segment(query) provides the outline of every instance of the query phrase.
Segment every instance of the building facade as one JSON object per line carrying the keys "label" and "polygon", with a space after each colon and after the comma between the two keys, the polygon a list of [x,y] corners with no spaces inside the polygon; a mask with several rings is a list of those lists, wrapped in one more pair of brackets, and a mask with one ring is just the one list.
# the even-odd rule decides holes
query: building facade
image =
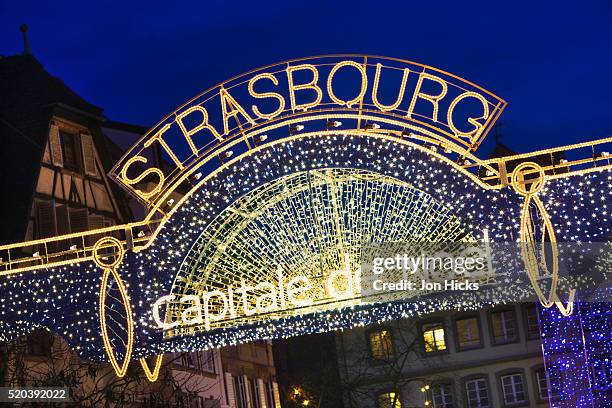
{"label": "building facade", "polygon": [[[146,212],[141,204],[125,195],[106,175],[111,167],[147,128],[109,121],[104,117],[101,109],[83,100],[59,79],[51,76],[33,56],[27,54],[0,58],[0,134],[2,145],[0,157],[3,163],[0,188],[11,197],[2,201],[0,240],[3,244],[93,230],[138,219]],[[40,328],[16,340],[0,346],[0,386],[18,387],[29,386],[68,386],[73,406],[168,406],[202,408],[280,408],[271,348],[267,343],[241,345],[223,350],[209,350],[165,355],[157,382],[148,382],[140,365],[132,364],[126,376],[117,378],[109,364],[89,361],[79,357],[62,338],[70,333],[56,333]],[[79,242],[63,241],[55,244],[39,243],[26,249],[32,262],[49,253],[76,250]],[[160,153],[149,159],[161,166],[164,161]]]}
{"label": "building facade", "polygon": [[436,313],[420,319],[405,319],[339,332],[336,337],[339,368],[346,407],[373,407],[388,408],[432,406],[438,408],[462,407],[475,408],[498,407],[547,407],[558,395],[558,391],[551,387],[551,380],[545,373],[541,346],[538,310],[535,304],[515,304],[491,309],[457,313]]}
{"label": "building facade", "polygon": [[253,342],[246,344],[221,348],[221,358],[223,365],[224,376],[226,391],[226,403],[228,407],[235,408],[281,408],[279,391],[274,364],[271,342]]}

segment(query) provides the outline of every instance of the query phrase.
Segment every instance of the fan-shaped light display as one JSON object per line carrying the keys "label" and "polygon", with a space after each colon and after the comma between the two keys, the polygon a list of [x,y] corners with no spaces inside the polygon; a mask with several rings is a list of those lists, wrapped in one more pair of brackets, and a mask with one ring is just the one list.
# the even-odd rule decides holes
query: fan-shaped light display
{"label": "fan-shaped light display", "polygon": [[[363,250],[366,245],[391,243],[430,242],[474,240],[456,216],[430,195],[399,179],[365,170],[334,168],[294,173],[259,187],[235,202],[219,215],[197,239],[183,263],[174,283],[172,293],[176,302],[169,309],[168,321],[191,320],[195,325],[170,331],[169,335],[245,323],[256,313],[259,321],[267,313],[270,319],[352,305],[368,301],[361,296],[357,271],[362,264]],[[183,295],[193,295],[203,299],[204,317],[198,322],[197,316],[189,316],[192,303],[179,301]],[[290,285],[296,292],[292,297]],[[303,276],[310,284],[304,285]]]}

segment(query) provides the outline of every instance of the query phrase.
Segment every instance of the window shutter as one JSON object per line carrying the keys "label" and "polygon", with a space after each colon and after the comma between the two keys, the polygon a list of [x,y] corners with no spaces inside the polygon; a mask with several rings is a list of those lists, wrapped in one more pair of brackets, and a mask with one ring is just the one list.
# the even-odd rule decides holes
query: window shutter
{"label": "window shutter", "polygon": [[[88,218],[88,230],[92,230],[102,228],[104,227],[104,216],[100,215],[91,214]],[[88,245],[94,245],[95,243],[100,237],[97,233],[96,235],[91,235],[87,237],[87,241]]]}
{"label": "window shutter", "polygon": [[68,209],[66,205],[61,205],[56,207],[57,231],[58,234],[61,235],[70,233],[70,225],[69,220]]}
{"label": "window shutter", "polygon": [[236,400],[234,387],[233,380],[231,373],[225,373],[225,381],[227,397],[227,402],[230,408],[236,408]]}
{"label": "window shutter", "polygon": [[55,206],[54,201],[39,201],[37,204],[37,216],[38,232],[39,238],[51,237],[56,235],[56,229]]}
{"label": "window shutter", "polygon": [[83,232],[88,230],[88,212],[86,208],[80,209],[69,209],[69,215],[71,230],[71,232]]}
{"label": "window shutter", "polygon": [[43,156],[43,160],[41,160],[45,163],[50,164],[52,163],[50,149],[49,144],[46,144],[44,150]]}
{"label": "window shutter", "polygon": [[264,382],[262,378],[258,378],[256,379],[257,383],[257,390],[259,394],[259,399],[261,408],[268,408],[266,403],[265,386]]}
{"label": "window shutter", "polygon": [[276,381],[274,381],[273,383],[272,381],[274,400],[275,408],[281,408],[280,399],[280,397],[278,385]]}
{"label": "window shutter", "polygon": [[59,133],[59,129],[57,125],[51,123],[49,134],[49,144],[51,148],[52,163],[57,166],[63,167],[63,157],[61,143]]}
{"label": "window shutter", "polygon": [[[56,214],[57,234],[60,235],[69,234],[71,230],[70,229],[69,211],[67,205],[60,205],[55,207]],[[64,250],[68,250],[71,244],[78,243],[73,240],[63,240],[58,242],[59,249]]]}
{"label": "window shutter", "polygon": [[97,171],[95,163],[95,150],[92,135],[85,133],[81,133],[81,143],[83,154],[83,160],[85,173],[88,175],[97,175]]}
{"label": "window shutter", "polygon": [[252,408],[251,395],[249,387],[249,383],[248,378],[246,375],[242,375],[241,392],[244,396],[245,406],[249,408]]}
{"label": "window shutter", "polygon": [[26,231],[26,233],[24,241],[29,241],[34,239],[34,223],[30,220],[28,223]]}
{"label": "window shutter", "polygon": [[105,226],[104,221],[104,217],[101,215],[90,215],[88,220],[89,224],[89,228],[90,230],[102,228]]}

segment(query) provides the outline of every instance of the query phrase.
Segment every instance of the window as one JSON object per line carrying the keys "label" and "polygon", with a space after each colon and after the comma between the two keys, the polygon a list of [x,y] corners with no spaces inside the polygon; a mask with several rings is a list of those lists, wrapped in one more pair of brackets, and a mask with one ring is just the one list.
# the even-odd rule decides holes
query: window
{"label": "window", "polygon": [[494,344],[501,344],[511,342],[517,339],[516,333],[515,314],[513,310],[507,310],[503,311],[491,312],[491,324],[493,340]]}
{"label": "window", "polygon": [[199,395],[193,395],[192,394],[190,404],[191,402],[191,408],[205,408],[205,404],[204,397]]}
{"label": "window", "polygon": [[384,392],[386,393],[379,394],[377,400],[378,398],[378,408],[401,408],[401,404],[399,394],[395,392]]}
{"label": "window", "polygon": [[205,371],[209,373],[215,373],[215,353],[211,350],[205,350],[198,353],[198,358],[200,363],[200,367],[199,367],[201,371]]}
{"label": "window", "polygon": [[392,358],[392,337],[390,329],[380,329],[369,333],[369,338],[371,354],[373,358],[382,360],[386,360]]}
{"label": "window", "polygon": [[458,344],[460,349],[464,349],[476,347],[480,346],[480,333],[478,321],[478,317],[471,317],[467,318],[463,318],[456,321],[456,328]]}
{"label": "window", "polygon": [[490,404],[489,400],[487,383],[485,378],[478,378],[467,381],[465,384],[467,396],[468,408],[490,408]]}
{"label": "window", "polygon": [[540,331],[538,315],[538,310],[535,304],[533,305],[529,305],[525,307],[525,311],[526,331],[528,339],[538,339],[540,336]]}
{"label": "window", "polygon": [[92,214],[90,214],[88,218],[88,229],[92,230],[93,229],[97,229],[105,227],[104,222],[104,216],[100,215]]}
{"label": "window", "polygon": [[240,376],[236,377],[233,377],[234,389],[234,394],[236,397],[236,407],[241,408],[246,407],[246,403],[245,398],[241,391],[240,386]]}
{"label": "window", "polygon": [[71,232],[75,233],[76,232],[83,232],[89,230],[88,215],[88,208],[69,208],[68,211],[69,220]]}
{"label": "window", "polygon": [[558,388],[559,386],[559,380],[554,374],[557,370],[552,370],[549,375],[543,368],[536,371],[536,379],[538,391],[538,397],[542,400],[546,400],[550,397],[554,398],[559,396]]}
{"label": "window", "polygon": [[423,325],[422,330],[425,349],[426,353],[442,351],[446,350],[445,335],[443,324],[440,322],[435,323],[431,323]]}
{"label": "window", "polygon": [[247,386],[245,376],[238,376],[233,378],[235,395],[236,399],[236,408],[248,408],[247,391],[248,393]]}
{"label": "window", "polygon": [[51,357],[52,348],[53,340],[52,334],[45,330],[40,329],[32,332],[27,335],[27,351],[28,355],[34,356]]}
{"label": "window", "polygon": [[246,385],[245,383],[246,390],[245,390],[248,394],[249,405],[248,403],[248,405],[250,408],[254,406],[254,381],[250,378],[246,377],[245,379],[246,381]]}
{"label": "window", "polygon": [[36,218],[38,234],[38,238],[42,238],[51,237],[56,235],[56,224],[55,203],[52,199],[47,201],[38,201],[36,205],[37,209],[37,214]]}
{"label": "window", "polygon": [[[139,407],[143,405],[148,406],[147,402],[154,401],[151,394],[146,392],[136,392],[132,393],[118,392],[112,392],[113,400],[119,402],[132,403],[140,403]],[[177,405],[181,405],[180,395],[177,399]],[[117,404],[117,406],[121,406],[123,404]]]}
{"label": "window", "polygon": [[272,408],[276,407],[276,403],[274,389],[274,383],[272,382],[266,382],[266,407],[271,408]]}
{"label": "window", "polygon": [[502,390],[504,398],[504,402],[507,404],[521,403],[526,401],[526,397],[524,388],[523,377],[519,372],[515,374],[505,375],[500,377],[501,380]]}
{"label": "window", "polygon": [[79,149],[77,149],[78,141],[76,136],[72,134],[60,131],[60,136],[62,144],[62,149],[63,161],[64,167],[72,170],[76,170],[80,169],[78,155]]}
{"label": "window", "polygon": [[253,408],[261,408],[262,406],[261,397],[260,399],[261,394],[261,390],[260,388],[263,384],[263,382],[259,379],[255,379],[252,383],[253,386],[251,399]]}
{"label": "window", "polygon": [[183,353],[177,363],[182,366],[196,370],[213,373],[215,373],[215,368],[214,355],[213,351],[207,351],[203,351],[190,353]]}
{"label": "window", "polygon": [[453,399],[452,388],[451,384],[439,384],[432,387],[433,407],[436,408],[454,408]]}
{"label": "window", "polygon": [[181,366],[191,368],[196,368],[196,364],[194,358],[194,356],[190,353],[184,353],[181,355],[180,364]]}
{"label": "window", "polygon": [[199,395],[195,394],[184,393],[180,393],[177,397],[177,406],[183,408],[204,408],[205,406],[203,397]]}

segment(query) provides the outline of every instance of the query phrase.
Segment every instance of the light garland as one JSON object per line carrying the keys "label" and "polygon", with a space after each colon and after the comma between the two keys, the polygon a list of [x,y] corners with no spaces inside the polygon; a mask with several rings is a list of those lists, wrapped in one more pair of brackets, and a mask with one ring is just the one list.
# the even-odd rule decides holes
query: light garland
{"label": "light garland", "polygon": [[[8,340],[37,327],[47,327],[60,334],[82,355],[94,359],[108,358],[118,375],[124,375],[132,357],[138,358],[149,380],[156,379],[164,352],[196,350],[244,342],[349,328],[396,318],[417,316],[440,310],[469,310],[525,297],[530,291],[507,276],[499,276],[504,286],[483,293],[424,297],[414,302],[363,303],[348,301],[329,307],[304,309],[301,314],[278,313],[216,326],[161,333],[153,322],[150,305],[162,295],[201,293],[210,282],[222,287],[225,280],[241,278],[264,264],[254,258],[253,247],[271,251],[298,269],[297,257],[304,256],[303,269],[319,261],[331,268],[347,242],[353,248],[364,242],[367,232],[392,216],[373,214],[392,201],[399,218],[415,223],[399,234],[397,219],[387,231],[381,228],[376,238],[396,240],[427,234],[427,239],[482,239],[486,230],[493,241],[522,241],[528,275],[541,302],[548,307],[556,303],[564,314],[571,314],[574,292],[569,290],[568,306],[562,305],[556,291],[558,285],[566,289],[570,281],[558,282],[555,246],[550,295],[546,297],[536,283],[540,274],[533,238],[538,231],[555,245],[558,238],[590,242],[604,237],[610,232],[608,207],[610,172],[594,173],[606,158],[593,156],[593,165],[573,172],[585,177],[544,176],[550,169],[537,167],[542,182],[524,191],[513,173],[511,184],[519,194],[507,188],[506,159],[479,160],[472,154],[506,105],[504,101],[482,88],[449,73],[412,62],[365,56],[324,56],[272,65],[234,78],[204,92],[168,116],[130,150],[111,172],[115,179],[151,208],[143,226],[161,214],[161,225],[144,245],[134,247],[130,235],[138,223],[126,224],[126,241],[103,237],[93,248],[85,245],[84,234],[80,234],[84,248],[75,248],[77,263],[56,253],[53,261],[45,249],[44,258],[10,260],[0,287],[5,302],[0,305],[0,340]],[[266,213],[270,226],[249,231],[278,239],[272,245],[248,233],[248,221],[228,230],[230,212],[255,219],[271,201],[265,189],[275,189],[279,214]],[[355,98],[343,101],[334,91],[334,77],[344,66],[356,69],[361,77]],[[403,72],[397,98],[392,105],[380,104],[378,90],[383,69]],[[482,105],[482,115],[462,118],[474,129],[460,132],[452,116],[459,104],[470,97]],[[310,134],[294,135],[305,126],[341,119],[358,123],[344,133],[315,131]],[[144,166],[154,142],[168,154],[175,168],[170,171]],[[418,72],[418,80],[407,108],[400,109],[409,72]],[[278,101],[278,108],[267,115],[255,104],[265,98]],[[174,191],[184,182],[196,187],[175,203]],[[255,92],[254,83],[266,78],[277,92]],[[316,259],[308,259],[307,246],[314,241],[321,245]],[[136,186],[151,175],[156,182],[149,191],[140,191]],[[248,271],[231,267],[248,255],[252,257]],[[354,221],[358,214],[363,225],[351,228],[338,221],[344,217]],[[180,157],[175,141],[187,143],[191,156]],[[477,176],[469,166],[486,170],[494,183]],[[441,87],[437,94],[423,92],[425,81]],[[323,174],[324,184],[311,183],[311,172]],[[104,255],[110,245],[116,249],[116,258],[109,262]],[[432,109],[416,110],[418,99],[432,104]],[[208,240],[218,243],[214,254],[206,253]],[[157,355],[153,371],[143,358]],[[318,81],[331,66],[325,88]],[[372,93],[368,94],[368,80],[375,68]],[[193,175],[214,168],[198,182]],[[195,116],[200,115],[199,123],[188,129]],[[356,197],[338,199],[338,194],[351,194]],[[256,143],[271,134],[267,144]],[[578,164],[584,165],[592,159],[579,159]],[[319,217],[309,224],[298,221]],[[169,313],[185,314],[180,307]],[[235,252],[224,259],[223,250]],[[298,202],[301,194],[311,201]],[[124,253],[124,244],[135,252]],[[520,170],[536,164],[523,163]],[[332,257],[323,262],[324,251]],[[298,240],[298,233],[311,234]],[[211,279],[211,272],[224,274]],[[304,101],[314,91],[314,100]]]}
{"label": "light garland", "polygon": [[157,381],[163,360],[163,354],[155,356],[155,361],[153,370],[150,369],[146,358],[140,358],[139,361],[148,380],[152,382]]}
{"label": "light garland", "polygon": [[[160,296],[169,293],[180,264],[195,240],[224,208],[249,191],[287,174],[310,169],[344,167],[373,171],[407,181],[424,192],[440,199],[451,212],[460,218],[463,224],[479,238],[482,230],[487,228],[493,241],[514,240],[518,238],[520,197],[510,190],[484,190],[436,159],[417,149],[397,144],[346,136],[331,136],[323,139],[302,140],[263,150],[249,160],[226,168],[183,205],[161,232],[149,250],[137,253],[127,253],[123,262],[117,268],[129,294],[135,318],[134,357],[139,358],[168,352],[204,349],[262,339],[284,337],[342,329],[398,318],[422,315],[436,311],[474,309],[497,303],[501,297],[492,295],[485,299],[472,300],[463,298],[422,299],[412,303],[384,304],[363,308],[349,307],[333,311],[324,311],[305,316],[282,318],[273,322],[264,321],[234,328],[173,338],[165,341],[153,324],[150,309],[151,303]],[[4,302],[0,305],[0,336],[3,341],[22,335],[36,327],[44,326],[63,336],[82,356],[99,360],[105,358],[97,314],[98,295],[101,278],[100,270],[92,261],[78,264],[8,276],[0,282]],[[558,238],[567,241],[598,241],[611,233],[608,203],[610,199],[610,171],[578,177],[549,181],[540,193],[555,227]],[[115,340],[118,359],[126,355],[121,350],[122,341]]]}
{"label": "light garland", "polygon": [[[577,303],[574,312],[571,316],[565,316],[554,308],[541,310],[542,347],[544,355],[544,360],[551,387],[559,396],[550,399],[551,408],[570,408],[605,407],[612,406],[612,397],[609,391],[612,387],[612,338],[610,334],[610,325],[612,306],[609,302]],[[606,296],[610,298],[610,288]]]}

